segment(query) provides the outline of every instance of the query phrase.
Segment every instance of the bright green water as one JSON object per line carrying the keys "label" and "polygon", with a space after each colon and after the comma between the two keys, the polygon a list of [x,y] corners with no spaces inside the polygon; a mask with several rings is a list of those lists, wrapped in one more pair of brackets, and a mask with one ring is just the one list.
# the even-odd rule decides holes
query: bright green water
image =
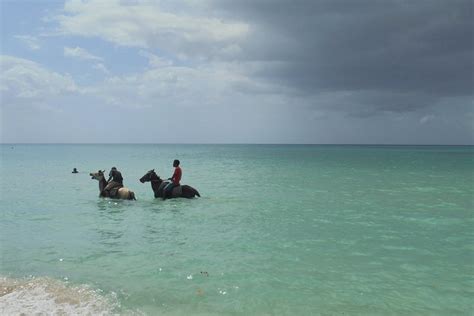
{"label": "bright green water", "polygon": [[[474,309],[474,207],[474,147],[219,145],[1,145],[1,170],[0,272],[4,284],[14,283],[17,287],[0,297],[0,312],[29,311],[109,312],[184,315],[194,314],[245,315],[469,315]],[[154,200],[149,183],[142,184],[137,180],[153,167],[164,178],[171,176],[175,157],[182,161],[183,183],[197,188],[203,197],[191,200]],[[138,201],[118,201],[98,198],[98,182],[88,177],[89,172],[117,166],[124,176],[124,184],[136,193]],[[70,174],[75,166],[82,173]],[[66,300],[56,299],[60,295],[69,295]]]}

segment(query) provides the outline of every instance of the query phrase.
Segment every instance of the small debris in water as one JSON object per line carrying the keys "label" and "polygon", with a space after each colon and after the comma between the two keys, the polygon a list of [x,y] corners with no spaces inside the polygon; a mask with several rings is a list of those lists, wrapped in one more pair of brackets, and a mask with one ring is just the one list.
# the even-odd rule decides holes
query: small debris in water
{"label": "small debris in water", "polygon": [[61,262],[65,259],[62,258],[60,258],[59,261]]}
{"label": "small debris in water", "polygon": [[193,277],[194,276],[190,275],[188,276],[187,277],[188,281],[189,280],[193,279]]}
{"label": "small debris in water", "polygon": [[209,275],[209,273],[205,271],[201,271],[201,273],[200,271],[201,275],[208,277]]}

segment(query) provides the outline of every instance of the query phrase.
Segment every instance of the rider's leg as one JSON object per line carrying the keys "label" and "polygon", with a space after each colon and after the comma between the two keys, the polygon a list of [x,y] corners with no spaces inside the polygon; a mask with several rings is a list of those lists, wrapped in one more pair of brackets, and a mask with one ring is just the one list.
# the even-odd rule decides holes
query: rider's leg
{"label": "rider's leg", "polygon": [[169,194],[171,198],[172,196],[172,191],[174,187],[174,186],[173,182],[171,182],[167,185],[166,186],[163,191],[163,200],[165,200],[166,199],[168,194]]}

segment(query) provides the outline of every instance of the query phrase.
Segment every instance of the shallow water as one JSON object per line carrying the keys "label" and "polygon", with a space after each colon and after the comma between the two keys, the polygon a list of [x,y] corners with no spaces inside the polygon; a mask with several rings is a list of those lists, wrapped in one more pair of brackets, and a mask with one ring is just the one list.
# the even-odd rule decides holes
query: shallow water
{"label": "shallow water", "polygon": [[[472,313],[474,306],[474,246],[473,219],[474,147],[411,146],[164,145],[1,145],[1,242],[0,289],[8,288],[0,298],[0,312],[48,310],[58,313],[101,313],[186,315],[190,314],[217,315],[401,315],[464,315]],[[141,184],[137,180],[152,167],[164,178],[171,176],[175,157],[182,161],[183,183],[195,186],[203,197],[191,200],[155,200],[149,184]],[[98,198],[98,184],[87,173],[114,166],[123,172],[125,186],[135,191],[138,201],[118,201]],[[70,174],[75,166],[81,173]]]}

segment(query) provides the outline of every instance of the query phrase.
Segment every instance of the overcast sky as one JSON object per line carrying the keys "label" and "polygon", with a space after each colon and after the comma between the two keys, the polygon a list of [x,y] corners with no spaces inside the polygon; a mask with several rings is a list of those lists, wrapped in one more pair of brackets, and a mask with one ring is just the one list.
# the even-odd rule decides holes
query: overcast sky
{"label": "overcast sky", "polygon": [[294,143],[474,144],[474,99],[473,92],[474,21],[472,0],[359,0],[309,0],[225,0],[143,1],[139,0],[9,1],[1,0],[1,54],[0,58],[1,142],[8,143]]}

